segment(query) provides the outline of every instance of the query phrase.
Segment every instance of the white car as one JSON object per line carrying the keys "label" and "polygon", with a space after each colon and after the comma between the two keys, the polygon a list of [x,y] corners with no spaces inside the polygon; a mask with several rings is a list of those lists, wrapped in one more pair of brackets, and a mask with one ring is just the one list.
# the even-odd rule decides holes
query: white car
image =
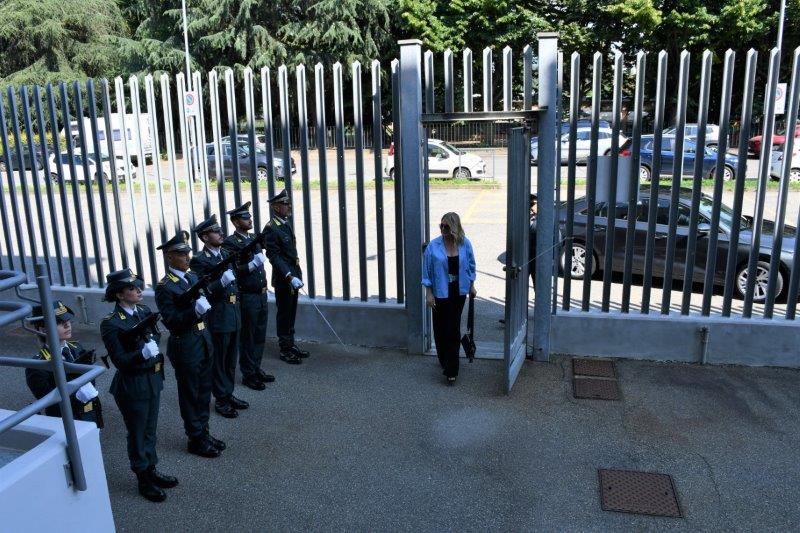
{"label": "white car", "polygon": [[[579,126],[576,130],[576,162],[581,163],[585,163],[590,155],[591,141],[591,127],[587,127]],[[611,155],[612,139],[612,128],[600,127],[598,130],[598,156]],[[563,133],[560,139],[561,147],[561,162],[564,163],[568,162],[569,150],[570,133]],[[534,164],[538,162],[538,138],[531,138],[531,157]],[[627,138],[620,134],[618,138],[620,148],[627,140]]]}
{"label": "white car", "polygon": [[[777,180],[781,177],[783,158],[783,150],[772,151],[772,157],[770,170],[770,174],[772,178]],[[790,182],[800,182],[800,147],[794,149],[792,157],[789,175]]]}
{"label": "white car", "polygon": [[[73,153],[73,161],[75,168],[75,174],[78,181],[84,181],[84,164],[88,165],[88,168],[90,176],[98,176],[96,154],[90,154],[86,157],[78,150]],[[70,181],[72,178],[69,153],[65,151],[58,154],[58,162],[56,159],[57,154],[50,154],[50,167],[51,177],[54,181],[58,179],[58,170],[57,165],[61,166],[63,177],[65,181]],[[106,155],[102,155],[102,177],[107,181],[111,181],[112,177],[112,173],[110,163],[110,158]],[[125,166],[123,158],[116,158],[116,173],[119,180],[124,182],[125,176]],[[131,178],[136,178],[135,166],[131,165]]]}
{"label": "white car", "polygon": [[[441,140],[429,139],[427,145],[429,178],[448,178],[461,179],[480,178],[486,176],[486,162],[479,156],[465,152]],[[386,164],[384,168],[384,173],[390,180],[394,180],[394,155],[386,157]]]}
{"label": "white car", "polygon": [[[718,143],[719,135],[719,126],[715,124],[706,124],[706,146],[715,150]],[[698,134],[698,123],[687,123],[684,129],[686,138],[696,139]],[[676,131],[676,127],[667,128],[663,133],[664,136],[675,136]]]}

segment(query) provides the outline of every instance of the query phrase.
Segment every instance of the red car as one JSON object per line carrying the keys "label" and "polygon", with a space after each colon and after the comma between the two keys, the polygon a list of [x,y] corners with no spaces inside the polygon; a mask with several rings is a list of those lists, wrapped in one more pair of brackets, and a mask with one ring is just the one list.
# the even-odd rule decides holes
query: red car
{"label": "red car", "polygon": [[[760,135],[751,138],[748,142],[748,150],[755,154],[759,154],[761,149],[762,141],[762,136]],[[785,135],[774,134],[772,140],[773,149],[783,145],[786,139]],[[796,138],[800,138],[800,122],[795,126],[794,137]]]}

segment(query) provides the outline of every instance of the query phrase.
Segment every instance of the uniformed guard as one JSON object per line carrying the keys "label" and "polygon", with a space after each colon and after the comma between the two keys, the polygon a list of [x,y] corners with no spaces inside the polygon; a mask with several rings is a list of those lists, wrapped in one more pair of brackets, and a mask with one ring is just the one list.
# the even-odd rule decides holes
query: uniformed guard
{"label": "uniformed guard", "polygon": [[299,349],[294,343],[295,323],[299,289],[303,288],[302,272],[300,267],[294,232],[289,222],[291,214],[291,203],[286,191],[282,191],[269,200],[273,217],[264,229],[266,254],[272,266],[272,283],[274,288],[277,308],[276,326],[280,349],[280,359],[290,364],[299,364],[301,359],[310,356],[309,352]]}
{"label": "uniformed guard", "polygon": [[162,489],[175,487],[179,482],[176,478],[157,471],[156,435],[161,392],[163,388],[164,374],[163,366],[164,360],[159,348],[160,335],[156,323],[157,316],[146,306],[141,304],[143,282],[127,268],[106,275],[107,285],[104,300],[115,304],[113,311],[103,319],[100,327],[103,342],[110,358],[117,370],[112,381],[110,390],[116,401],[127,429],[127,447],[130,466],[137,477],[139,493],[147,499],[156,502],[164,501],[166,494]]}
{"label": "uniformed guard", "polygon": [[[94,350],[86,350],[77,342],[72,340],[72,321],[75,312],[61,301],[53,301],[53,307],[55,312],[61,352],[64,362],[90,365],[95,363],[95,355]],[[102,408],[98,393],[93,382],[89,382],[76,391],[70,398],[70,402],[74,420],[94,422],[98,428],[103,428]],[[51,392],[56,386],[54,375],[49,369],[29,369],[25,372],[27,385],[35,397],[39,399]],[[42,308],[39,304],[33,307],[33,315],[27,320],[31,325],[40,331],[44,331],[45,326]],[[57,403],[45,408],[46,416],[61,417],[60,404]],[[43,360],[51,360],[51,354],[44,344],[35,358]],[[81,374],[66,373],[67,381],[75,379]]]}
{"label": "uniformed guard", "polygon": [[[238,414],[237,409],[246,409],[250,404],[233,396],[238,345],[238,332],[241,323],[239,307],[237,301],[238,291],[234,271],[229,268],[224,270],[219,278],[211,280],[205,288],[211,308],[206,318],[213,342],[213,367],[212,392],[215,398],[215,410],[221,415],[227,418],[236,418]],[[229,252],[221,248],[224,239],[221,228],[217,223],[216,214],[195,226],[195,232],[204,244],[203,249],[193,257],[190,263],[192,270],[199,276],[205,276],[216,266],[229,256]]]}
{"label": "uniformed guard", "polygon": [[188,451],[199,456],[212,458],[219,456],[226,443],[211,436],[208,430],[209,411],[211,390],[213,347],[211,336],[204,321],[205,316],[211,307],[207,299],[201,295],[191,300],[180,297],[198,282],[198,277],[189,270],[191,248],[188,244],[189,233],[181,231],[176,236],[159,246],[158,250],[163,250],[168,264],[168,273],[159,282],[155,290],[156,303],[163,321],[170,333],[167,346],[167,355],[174,367],[178,388],[179,407],[188,439]]}
{"label": "uniformed guard", "polygon": [[[247,254],[241,254],[236,267],[236,274],[240,300],[241,324],[239,335],[239,365],[243,377],[242,384],[255,390],[265,390],[265,383],[276,381],[274,377],[261,369],[261,365],[265,342],[268,316],[268,297],[265,267],[266,257],[261,244]],[[262,238],[249,233],[253,226],[253,221],[249,209],[252,203],[248,201],[241,206],[227,212],[236,231],[224,239],[223,248],[231,252],[240,252],[255,240]]]}

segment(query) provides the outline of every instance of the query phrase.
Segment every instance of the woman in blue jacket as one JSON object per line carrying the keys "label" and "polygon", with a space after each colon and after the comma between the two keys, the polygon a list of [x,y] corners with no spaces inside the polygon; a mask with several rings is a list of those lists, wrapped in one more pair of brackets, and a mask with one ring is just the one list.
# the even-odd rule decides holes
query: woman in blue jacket
{"label": "woman in blue jacket", "polygon": [[441,236],[432,240],[425,250],[422,283],[426,288],[426,303],[432,308],[434,337],[438,358],[448,385],[454,385],[459,368],[460,334],[461,317],[467,293],[475,297],[476,264],[472,244],[465,236],[458,214],[450,211],[442,217],[440,225]]}

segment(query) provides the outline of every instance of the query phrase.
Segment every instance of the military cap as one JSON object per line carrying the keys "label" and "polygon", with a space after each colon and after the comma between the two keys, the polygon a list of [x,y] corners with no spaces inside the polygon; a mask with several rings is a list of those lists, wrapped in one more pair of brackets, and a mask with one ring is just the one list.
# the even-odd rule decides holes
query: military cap
{"label": "military cap", "polygon": [[285,189],[284,189],[273,197],[267,201],[271,204],[290,204],[291,202]]}
{"label": "military cap", "polygon": [[198,236],[208,232],[220,232],[222,231],[217,221],[216,214],[212,214],[209,218],[201,222],[195,226],[194,231]]}
{"label": "military cap", "polygon": [[235,218],[250,219],[251,217],[249,210],[251,204],[250,200],[242,205],[236,208],[226,212],[231,218]]}
{"label": "military cap", "polygon": [[189,233],[184,230],[180,231],[172,238],[160,245],[157,249],[166,252],[178,251],[179,252],[190,252],[192,248],[188,245],[189,237]]}
{"label": "military cap", "polygon": [[107,285],[104,300],[111,302],[116,302],[116,294],[126,288],[131,286],[139,288],[140,290],[144,288],[143,280],[133,273],[130,268],[127,268],[110,273],[106,277]]}
{"label": "military cap", "polygon": [[[57,322],[64,322],[71,321],[74,317],[74,311],[59,300],[55,300],[52,305],[55,312]],[[32,308],[32,316],[28,318],[29,322],[36,327],[40,327],[44,325],[43,309],[41,305],[34,305]]]}

